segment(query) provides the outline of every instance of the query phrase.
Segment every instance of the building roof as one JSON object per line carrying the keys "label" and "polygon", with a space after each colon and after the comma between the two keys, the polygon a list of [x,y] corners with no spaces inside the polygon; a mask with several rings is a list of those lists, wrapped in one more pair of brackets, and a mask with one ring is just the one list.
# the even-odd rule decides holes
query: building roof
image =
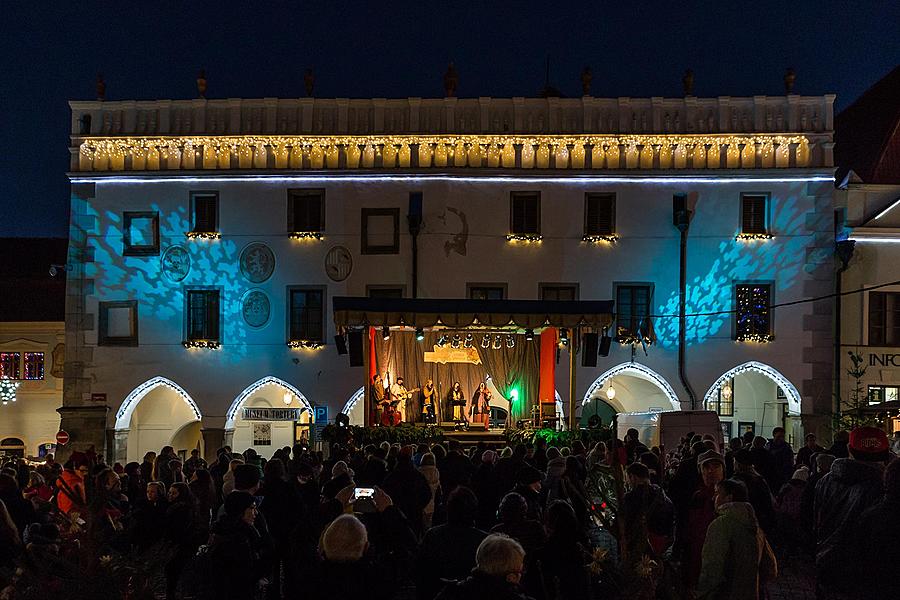
{"label": "building roof", "polygon": [[850,106],[835,117],[835,163],[839,166],[838,181],[842,181],[851,170],[865,183],[885,184],[900,183],[900,64],[872,86]]}
{"label": "building roof", "polygon": [[64,271],[52,278],[49,274],[49,269],[52,264],[62,265],[66,264],[68,240],[62,238],[0,238],[0,255],[5,259],[0,262],[0,322],[64,321],[66,280]]}

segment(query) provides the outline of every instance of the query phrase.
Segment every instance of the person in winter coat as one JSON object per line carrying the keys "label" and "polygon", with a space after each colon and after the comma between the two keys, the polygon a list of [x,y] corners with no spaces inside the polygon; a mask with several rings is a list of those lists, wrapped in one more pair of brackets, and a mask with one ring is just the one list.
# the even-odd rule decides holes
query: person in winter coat
{"label": "person in winter coat", "polygon": [[57,507],[65,514],[76,512],[84,514],[87,508],[87,499],[85,489],[85,479],[90,472],[89,458],[81,452],[73,452],[69,459],[65,464],[62,473],[55,483],[57,490]]}
{"label": "person in winter coat", "polygon": [[900,562],[900,483],[900,458],[894,458],[885,469],[884,476],[885,497],[878,503],[866,510],[860,517],[855,540],[855,551],[851,554],[855,557],[857,590],[858,598],[888,598],[896,595],[896,569]]}
{"label": "person in winter coat", "polygon": [[155,480],[153,477],[153,469],[156,458],[156,453],[151,451],[144,454],[143,461],[140,465],[140,469],[143,481],[148,483]]}
{"label": "person in winter coat", "polygon": [[741,449],[734,453],[734,471],[733,478],[743,482],[748,489],[749,501],[753,507],[758,521],[763,530],[768,533],[774,532],[777,520],[773,494],[767,482],[755,469],[750,452],[745,449]]}
{"label": "person in winter coat", "polygon": [[632,463],[626,470],[631,489],[623,496],[622,511],[630,556],[639,561],[644,554],[660,557],[671,544],[674,536],[675,513],[673,505],[660,486],[651,483],[651,475],[646,465],[639,463]]}
{"label": "person in winter coat", "polygon": [[525,552],[518,542],[502,535],[489,535],[480,544],[475,554],[476,566],[469,578],[461,582],[448,584],[434,600],[531,600],[521,590],[519,583],[523,574]]}
{"label": "person in winter coat", "polygon": [[475,526],[475,516],[477,512],[478,501],[472,491],[464,487],[458,487],[449,496],[447,502],[447,523],[432,528],[426,532],[419,550],[414,571],[416,582],[416,595],[419,600],[431,600],[442,588],[441,580],[465,579],[475,565],[475,554],[479,545],[488,534]]}
{"label": "person in winter coat", "polygon": [[748,500],[748,492],[743,482],[732,479],[719,482],[716,486],[715,501],[717,516],[708,529],[702,552],[702,566],[695,597],[699,600],[758,600],[762,584],[778,575],[775,558],[756,520],[753,509]]}
{"label": "person in winter coat", "polygon": [[681,555],[684,571],[684,579],[687,585],[692,588],[696,586],[700,575],[703,547],[709,524],[715,519],[716,513],[714,500],[716,485],[724,479],[725,464],[722,455],[713,450],[709,450],[698,456],[698,464],[702,479],[702,485],[694,494],[676,531],[676,551]]}
{"label": "person in winter coat", "polygon": [[340,460],[334,463],[331,469],[331,478],[322,485],[322,495],[327,500],[332,499],[343,489],[350,485],[354,484],[354,474],[345,461]]}
{"label": "person in winter coat", "polygon": [[517,482],[517,474],[525,465],[525,458],[527,454],[527,448],[522,444],[517,444],[513,450],[510,456],[501,457],[496,466],[496,472],[498,480],[498,486],[503,494],[512,491]]}
{"label": "person in winter coat", "polygon": [[497,508],[500,503],[502,493],[496,473],[497,452],[487,449],[482,455],[481,460],[472,478],[472,490],[478,499],[478,514],[476,518],[476,525],[487,532],[497,521]]}
{"label": "person in winter coat", "polygon": [[254,598],[260,580],[264,575],[266,566],[260,559],[259,551],[260,537],[253,524],[257,516],[257,507],[254,497],[243,491],[234,491],[225,498],[224,512],[212,526],[208,549],[204,600],[250,600]]}
{"label": "person in winter coat", "polygon": [[165,530],[166,516],[168,505],[165,487],[161,482],[149,482],[146,489],[144,502],[129,516],[129,534],[131,545],[139,551],[143,551],[149,548],[161,540]]}
{"label": "person in winter coat", "polygon": [[814,469],[813,458],[816,454],[825,453],[825,449],[817,443],[817,438],[815,434],[810,433],[805,436],[805,445],[797,451],[795,468],[806,466],[811,473]]}
{"label": "person in winter coat", "polygon": [[547,450],[547,463],[546,476],[543,481],[541,491],[546,500],[547,505],[555,500],[567,498],[562,488],[562,478],[566,468],[566,459],[556,447],[551,446]]}
{"label": "person in winter coat", "polygon": [[771,490],[779,490],[783,484],[789,481],[795,469],[795,465],[794,454],[791,446],[787,442],[785,438],[785,430],[781,427],[777,427],[773,429],[773,439],[768,442],[766,448],[769,453],[772,457],[774,479],[770,484]]}
{"label": "person in winter coat", "polygon": [[384,490],[392,498],[394,506],[400,509],[407,518],[413,530],[417,535],[423,531],[423,511],[433,497],[428,481],[414,466],[412,462],[412,447],[408,446],[401,450],[396,467],[386,478],[384,484]]}
{"label": "person in winter coat", "polygon": [[460,443],[456,440],[449,441],[449,451],[443,461],[438,461],[437,466],[440,472],[441,480],[441,488],[444,494],[449,494],[459,485],[468,487],[471,483],[471,476],[475,469],[474,466],[468,458],[463,455]]}
{"label": "person in winter coat", "polygon": [[423,510],[423,530],[427,530],[431,527],[436,504],[440,496],[440,475],[437,469],[435,457],[431,452],[425,452],[420,456],[418,470],[425,478],[431,490],[431,499]]}
{"label": "person in winter coat", "polygon": [[845,430],[839,430],[834,434],[833,443],[825,452],[837,458],[850,458],[849,449],[850,433]]}
{"label": "person in winter coat", "polygon": [[196,526],[196,501],[187,484],[177,481],[170,486],[168,494],[169,505],[166,511],[163,537],[169,548],[174,551],[174,555],[165,566],[167,600],[174,600],[182,572],[199,545]]}
{"label": "person in winter coat", "polygon": [[854,560],[852,555],[858,535],[856,529],[860,514],[880,501],[882,497],[884,464],[889,457],[888,441],[884,431],[873,427],[861,427],[851,431],[848,448],[851,458],[835,460],[829,473],[817,483],[814,507],[814,520],[817,537],[816,554],[817,586],[824,595],[835,592],[849,594],[855,589],[857,579],[853,571]]}
{"label": "person in winter coat", "polygon": [[783,485],[776,498],[776,504],[778,540],[786,550],[795,550],[803,547],[803,531],[801,523],[801,498],[806,486],[810,471],[805,466],[796,470],[791,479]]}
{"label": "person in winter coat", "polygon": [[4,503],[9,514],[18,531],[23,532],[30,524],[36,520],[34,508],[30,501],[25,500],[18,486],[17,480],[9,474],[0,474],[0,500]]}
{"label": "person in winter coat", "polygon": [[525,465],[517,474],[517,485],[514,491],[522,496],[528,502],[528,510],[527,514],[528,518],[539,521],[543,521],[543,505],[541,495],[543,477],[541,472],[531,466]]}
{"label": "person in winter coat", "polygon": [[804,541],[810,554],[814,554],[815,540],[814,513],[814,504],[817,484],[830,470],[835,459],[832,455],[821,453],[815,456],[814,465],[814,471],[808,478],[800,499],[800,521],[803,531]]}
{"label": "person in winter coat", "polygon": [[547,522],[548,538],[543,548],[537,551],[536,560],[542,583],[542,590],[534,590],[533,596],[556,600],[581,600],[589,598],[591,594],[591,584],[589,572],[585,566],[591,562],[591,556],[583,543],[580,524],[575,512],[569,504],[563,501],[555,501],[547,508]]}

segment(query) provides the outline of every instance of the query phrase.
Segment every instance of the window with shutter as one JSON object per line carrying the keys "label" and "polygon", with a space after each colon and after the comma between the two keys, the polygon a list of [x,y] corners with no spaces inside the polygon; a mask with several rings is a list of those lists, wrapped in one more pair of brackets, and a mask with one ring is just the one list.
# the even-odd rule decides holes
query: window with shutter
{"label": "window with shutter", "polygon": [[188,290],[188,306],[187,310],[186,337],[187,341],[203,341],[220,342],[220,299],[218,290],[203,290]]}
{"label": "window with shutter", "polygon": [[870,292],[868,300],[868,345],[895,346],[900,345],[900,292]]}
{"label": "window with shutter", "polygon": [[550,301],[572,301],[578,299],[578,284],[539,284],[541,300]]}
{"label": "window with shutter", "polygon": [[209,233],[218,231],[218,193],[214,192],[198,192],[191,194],[193,218],[193,232]]}
{"label": "window with shutter", "polygon": [[324,190],[289,190],[288,203],[288,233],[316,233],[324,230]]}
{"label": "window with shutter", "polygon": [[510,233],[516,235],[540,235],[540,192],[511,192],[510,215]]}
{"label": "window with shutter", "polygon": [[768,196],[764,195],[751,195],[747,194],[742,196],[742,223],[741,232],[744,234],[759,234],[763,235],[768,234],[767,212]]}
{"label": "window with shutter", "polygon": [[585,236],[600,235],[612,235],[616,232],[615,223],[615,194],[609,193],[587,193],[585,196],[585,213],[584,232]]}
{"label": "window with shutter", "polygon": [[289,341],[318,342],[324,342],[324,290],[320,288],[289,288]]}

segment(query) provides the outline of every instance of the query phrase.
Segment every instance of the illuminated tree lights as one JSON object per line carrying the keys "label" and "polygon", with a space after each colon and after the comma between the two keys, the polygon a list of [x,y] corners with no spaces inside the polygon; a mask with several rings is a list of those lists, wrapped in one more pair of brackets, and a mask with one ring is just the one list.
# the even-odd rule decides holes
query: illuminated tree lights
{"label": "illuminated tree lights", "polygon": [[6,405],[10,402],[16,402],[16,393],[17,389],[20,385],[18,381],[14,381],[4,377],[5,378],[0,379],[0,401],[2,401],[2,405]]}

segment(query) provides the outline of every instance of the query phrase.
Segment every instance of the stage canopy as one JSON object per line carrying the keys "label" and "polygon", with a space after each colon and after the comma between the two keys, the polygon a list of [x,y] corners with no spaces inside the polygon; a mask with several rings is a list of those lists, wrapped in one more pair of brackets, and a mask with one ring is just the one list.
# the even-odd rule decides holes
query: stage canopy
{"label": "stage canopy", "polygon": [[599,330],[610,326],[613,318],[613,301],[567,301],[432,299],[343,297],[333,297],[334,323],[338,329],[374,326],[429,328],[438,327],[457,328],[476,327],[522,329],[589,327]]}

